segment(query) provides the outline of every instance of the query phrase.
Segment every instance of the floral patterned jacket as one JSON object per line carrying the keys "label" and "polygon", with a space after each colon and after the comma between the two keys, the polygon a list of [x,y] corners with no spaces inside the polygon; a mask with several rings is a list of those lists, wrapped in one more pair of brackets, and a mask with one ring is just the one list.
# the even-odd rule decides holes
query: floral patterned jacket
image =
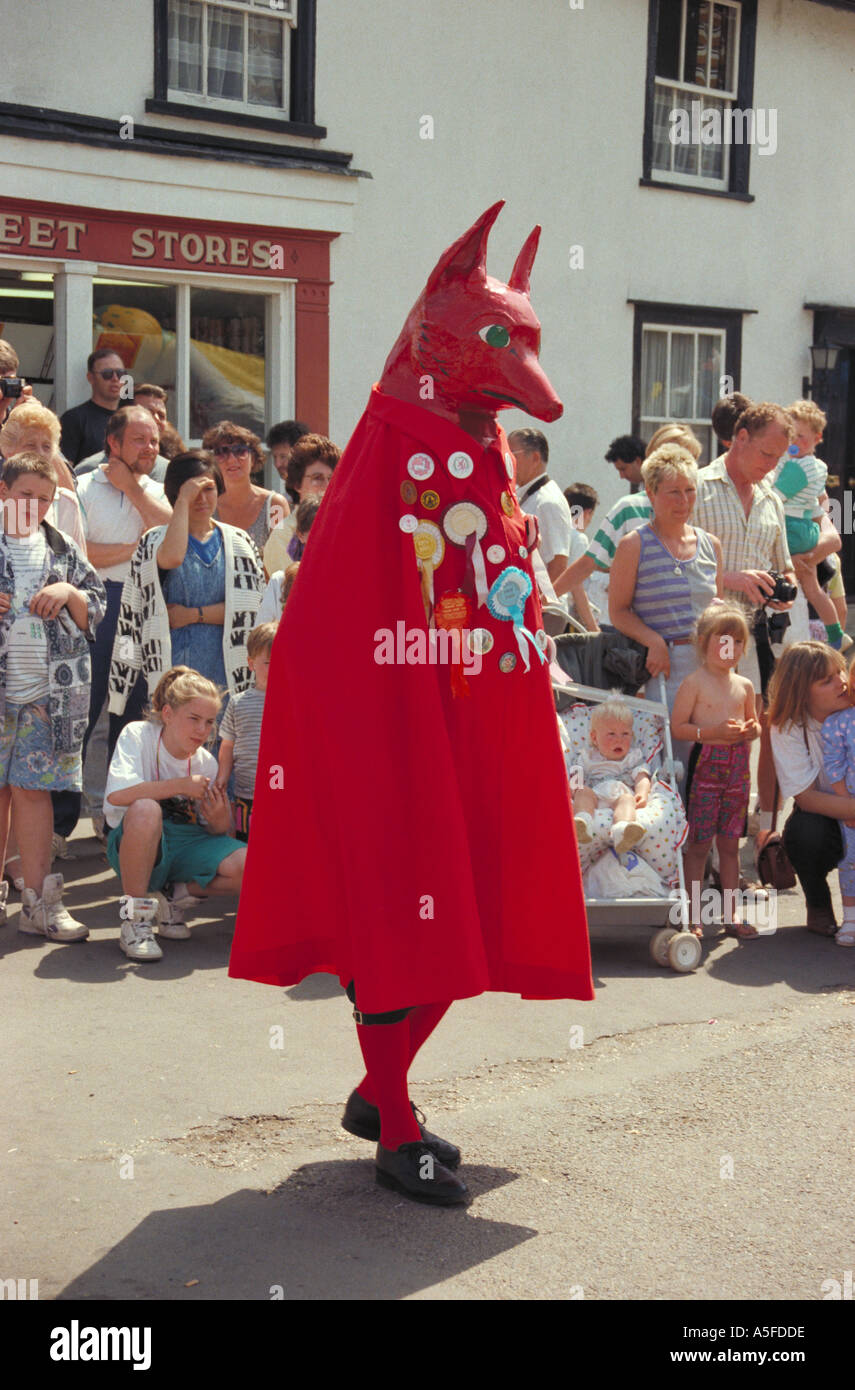
{"label": "floral patterned jacket", "polygon": [[[65,606],[56,618],[44,620],[48,648],[49,690],[47,710],[51,726],[54,751],[64,754],[80,753],[89,718],[91,675],[89,647],[94,640],[95,629],[106,611],[106,593],[99,576],[72,540],[44,521],[42,527],[52,557],[46,583],[67,582],[86,594],[89,628],[85,633],[77,625]],[[11,619],[8,613],[0,616],[0,719],[5,714],[7,649]],[[14,596],[15,582],[9,553],[4,545],[0,544],[0,592]]]}

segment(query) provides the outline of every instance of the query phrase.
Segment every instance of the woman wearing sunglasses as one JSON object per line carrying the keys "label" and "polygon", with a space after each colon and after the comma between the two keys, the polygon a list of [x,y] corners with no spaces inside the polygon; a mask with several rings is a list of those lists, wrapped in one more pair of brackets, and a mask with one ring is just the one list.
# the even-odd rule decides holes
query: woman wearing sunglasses
{"label": "woman wearing sunglasses", "polygon": [[282,496],[254,484],[250,474],[263,467],[263,454],[260,439],[249,430],[228,421],[224,421],[205,432],[202,447],[212,454],[218,466],[224,485],[217,507],[217,519],[247,532],[261,554],[271,531],[288,513],[288,503]]}

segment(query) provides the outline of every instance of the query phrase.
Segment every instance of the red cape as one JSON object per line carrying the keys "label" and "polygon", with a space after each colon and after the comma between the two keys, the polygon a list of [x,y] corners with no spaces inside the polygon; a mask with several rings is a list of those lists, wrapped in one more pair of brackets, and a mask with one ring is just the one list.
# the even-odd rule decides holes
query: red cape
{"label": "red cape", "polygon": [[[413,535],[398,525],[405,514],[441,527],[449,504],[474,501],[488,521],[481,543],[488,587],[508,565],[531,574],[506,438],[484,451],[472,437],[429,411],[383,394],[376,388],[332,478],[277,633],[269,675],[247,861],[229,970],[230,976],[287,986],[318,970],[337,974],[344,986],[354,978],[360,1008],[368,1013],[504,990],[529,998],[593,998],[587,927],[571,804],[547,668],[527,642],[531,668],[526,671],[513,627],[478,604],[467,626],[485,629],[495,638],[478,674],[468,674],[469,696],[453,696],[449,665],[378,664],[379,631],[427,630]],[[433,579],[436,598],[465,584],[466,550],[448,541]],[[543,625],[535,593],[525,603],[525,626],[532,632]],[[461,452],[475,464],[467,476],[452,476],[447,460]]]}

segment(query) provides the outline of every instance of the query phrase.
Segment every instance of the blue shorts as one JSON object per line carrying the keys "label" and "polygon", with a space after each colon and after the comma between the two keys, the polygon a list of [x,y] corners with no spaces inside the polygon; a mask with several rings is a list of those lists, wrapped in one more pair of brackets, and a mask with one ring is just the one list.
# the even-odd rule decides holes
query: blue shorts
{"label": "blue shorts", "polygon": [[[236,850],[245,850],[246,846],[231,836],[208,834],[200,825],[182,824],[164,820],[159,853],[152,870],[148,887],[148,892],[157,892],[167,884],[177,882],[195,882],[204,888],[214,878],[222,861]],[[120,825],[111,829],[108,836],[106,850],[108,860],[117,875],[121,877],[119,856],[124,824],[124,817]]]}
{"label": "blue shorts", "polygon": [[44,704],[13,705],[7,701],[0,731],[0,786],[8,785],[38,791],[80,790],[82,786],[82,768],[80,750],[73,754],[54,753],[52,729]]}

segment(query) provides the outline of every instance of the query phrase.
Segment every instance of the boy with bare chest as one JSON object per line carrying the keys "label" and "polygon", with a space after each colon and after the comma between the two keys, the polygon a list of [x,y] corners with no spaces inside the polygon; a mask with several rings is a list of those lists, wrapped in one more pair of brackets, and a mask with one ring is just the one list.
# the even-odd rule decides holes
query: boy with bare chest
{"label": "boy with bare chest", "polygon": [[[697,623],[695,640],[702,664],[682,682],[673,704],[671,724],[672,738],[700,744],[693,772],[688,799],[688,842],[683,859],[690,901],[698,901],[704,864],[715,836],[719,853],[721,885],[725,904],[735,904],[739,881],[738,849],[747,811],[750,788],[749,743],[760,734],[753,685],[734,670],[743,655],[750,636],[743,610],[736,605],[715,603],[703,613]],[[741,912],[735,906],[725,932],[744,940],[759,935],[754,927],[741,921]],[[700,938],[703,930],[696,923],[691,930]],[[697,894],[693,894],[692,884],[698,883]]]}

